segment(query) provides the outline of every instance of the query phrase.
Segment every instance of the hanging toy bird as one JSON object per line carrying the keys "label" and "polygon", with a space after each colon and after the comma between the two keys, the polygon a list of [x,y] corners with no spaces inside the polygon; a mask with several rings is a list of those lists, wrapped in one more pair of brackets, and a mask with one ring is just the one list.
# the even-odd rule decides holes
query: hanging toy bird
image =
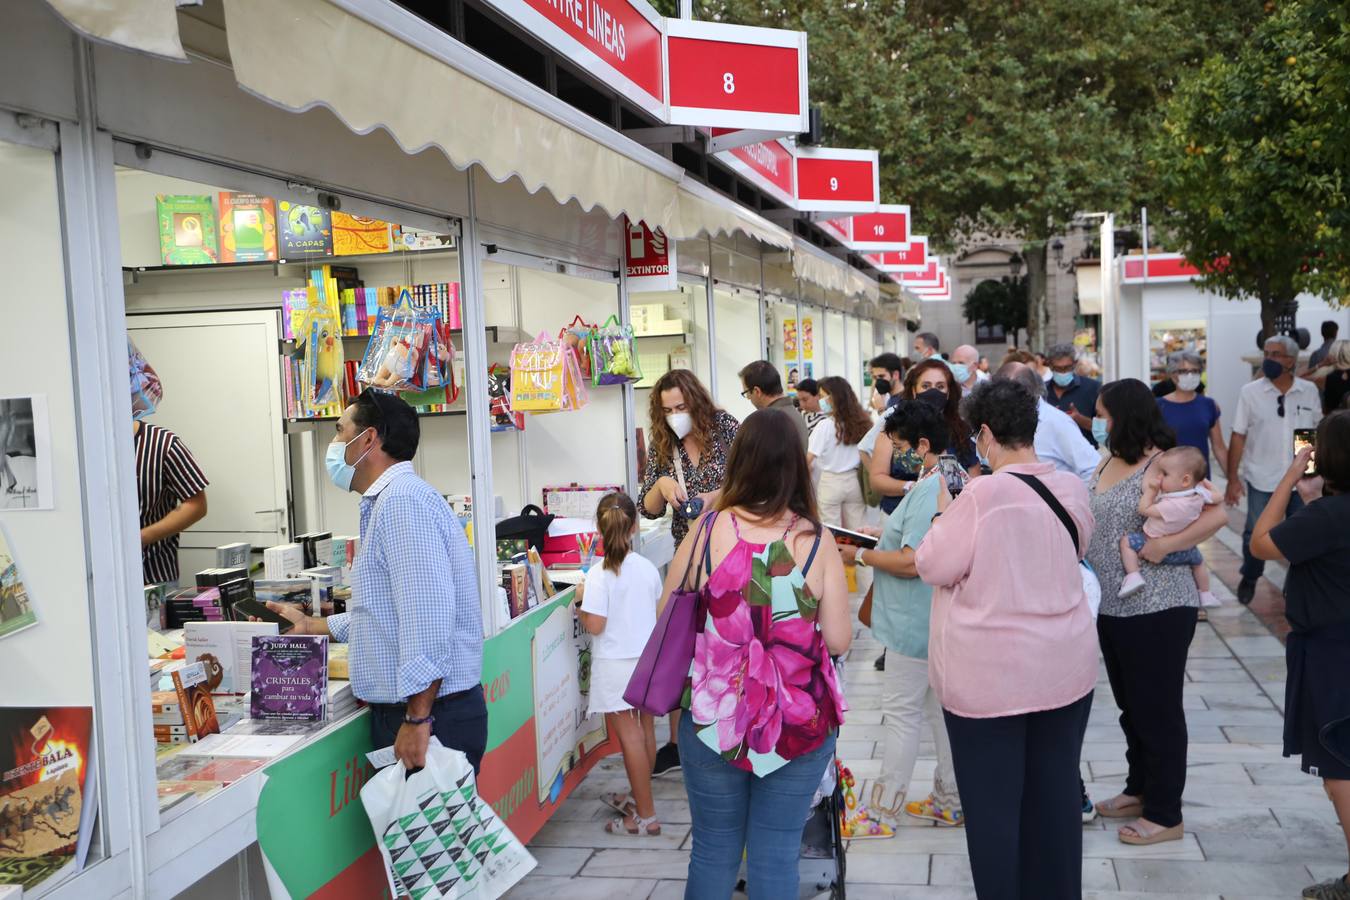
{"label": "hanging toy bird", "polygon": [[312,346],[314,360],[314,406],[324,406],[337,401],[337,389],[343,365],[341,349],[336,334],[329,328],[316,323]]}

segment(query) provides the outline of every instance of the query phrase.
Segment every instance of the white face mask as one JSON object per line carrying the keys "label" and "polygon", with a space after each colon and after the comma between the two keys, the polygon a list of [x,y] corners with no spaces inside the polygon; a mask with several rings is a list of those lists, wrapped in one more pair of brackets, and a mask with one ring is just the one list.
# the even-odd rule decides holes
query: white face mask
{"label": "white face mask", "polygon": [[1194,391],[1200,386],[1201,378],[1200,373],[1185,373],[1178,375],[1176,381],[1177,387],[1182,390],[1187,391]]}
{"label": "white face mask", "polygon": [[692,430],[693,426],[692,416],[686,412],[673,413],[666,416],[666,422],[679,440],[683,440]]}

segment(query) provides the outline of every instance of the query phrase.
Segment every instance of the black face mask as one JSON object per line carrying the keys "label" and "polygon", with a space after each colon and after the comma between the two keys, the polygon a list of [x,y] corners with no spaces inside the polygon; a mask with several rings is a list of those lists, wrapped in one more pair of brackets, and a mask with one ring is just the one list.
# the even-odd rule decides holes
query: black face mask
{"label": "black face mask", "polygon": [[927,404],[931,407],[940,411],[944,409],[947,403],[948,395],[939,389],[933,388],[916,395],[916,399]]}
{"label": "black face mask", "polygon": [[874,379],[874,387],[878,394],[885,396],[889,395],[892,391],[893,387],[892,382],[887,378],[881,377]]}

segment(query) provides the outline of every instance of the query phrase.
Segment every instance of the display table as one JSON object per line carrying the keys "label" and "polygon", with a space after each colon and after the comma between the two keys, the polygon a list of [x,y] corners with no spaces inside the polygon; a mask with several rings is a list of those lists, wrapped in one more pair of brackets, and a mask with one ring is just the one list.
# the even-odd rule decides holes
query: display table
{"label": "display table", "polygon": [[[374,770],[364,755],[372,750],[365,710],[323,725],[275,760],[183,811],[150,836],[148,866],[152,897],[171,897],[258,841],[267,867],[273,897],[381,897],[384,886],[380,857],[358,794]],[[517,619],[484,644],[482,681],[488,708],[488,742],[477,788],[523,843],[531,839],[601,757],[618,751],[600,719],[585,716],[591,639],[576,623],[570,587]]]}

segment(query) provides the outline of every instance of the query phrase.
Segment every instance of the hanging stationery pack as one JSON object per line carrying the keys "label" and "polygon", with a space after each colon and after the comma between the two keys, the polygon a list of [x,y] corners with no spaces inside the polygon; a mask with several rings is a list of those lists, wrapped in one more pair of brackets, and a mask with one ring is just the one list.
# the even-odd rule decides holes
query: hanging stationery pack
{"label": "hanging stationery pack", "polygon": [[585,322],[580,315],[576,315],[570,324],[566,326],[560,331],[559,336],[576,358],[581,376],[585,379],[591,379],[590,338],[596,327]]}
{"label": "hanging stationery pack", "polygon": [[538,413],[579,410],[589,400],[575,357],[560,340],[550,338],[542,331],[533,342],[517,344],[513,349],[511,357],[511,406],[514,411]]}
{"label": "hanging stationery pack", "polygon": [[390,391],[418,391],[423,389],[425,382],[426,354],[431,335],[431,326],[439,317],[435,310],[413,307],[410,292],[405,288],[400,292],[397,302],[391,307],[381,307],[358,374],[358,382]]}
{"label": "hanging stationery pack", "polygon": [[444,389],[446,402],[453,403],[458,398],[459,388],[455,375],[456,350],[452,341],[450,324],[443,318],[436,307],[428,307],[433,319],[429,328],[429,338],[424,377],[424,387],[427,391]]}
{"label": "hanging stationery pack", "polygon": [[[301,363],[303,403],[310,415],[340,415],[343,398],[344,356],[340,318],[327,302],[312,302],[302,317],[300,331],[295,335]],[[311,286],[308,291],[313,295],[317,290]]]}
{"label": "hanging stationery pack", "polygon": [[637,358],[632,326],[619,323],[617,316],[612,315],[600,327],[592,330],[589,341],[593,384],[597,386],[617,385],[640,382],[642,375]]}
{"label": "hanging stationery pack", "polygon": [[162,400],[163,394],[162,384],[156,372],[129,337],[127,343],[129,362],[131,394],[134,420],[141,420],[153,414]]}
{"label": "hanging stationery pack", "polygon": [[487,380],[489,400],[489,410],[492,417],[492,431],[525,430],[524,414],[513,410],[511,404],[511,372],[509,368],[494,362],[488,369]]}

